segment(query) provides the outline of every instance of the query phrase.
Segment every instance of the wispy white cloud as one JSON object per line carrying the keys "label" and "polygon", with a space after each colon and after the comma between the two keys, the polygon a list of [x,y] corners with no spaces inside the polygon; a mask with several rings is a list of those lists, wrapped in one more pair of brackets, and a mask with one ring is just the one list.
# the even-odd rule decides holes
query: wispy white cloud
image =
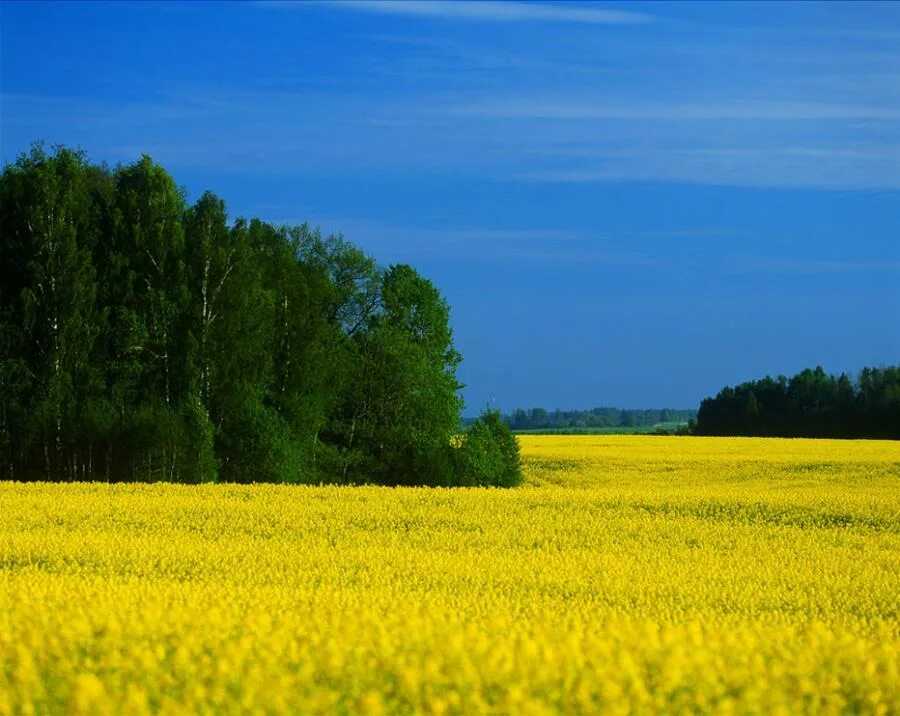
{"label": "wispy white cloud", "polygon": [[743,258],[732,263],[730,268],[733,273],[773,273],[799,275],[814,275],[843,273],[874,272],[878,273],[885,272],[893,273],[900,272],[900,261],[891,260],[877,261],[831,260],[786,260],[778,259],[762,260],[750,258]]}
{"label": "wispy white cloud", "polygon": [[895,190],[900,188],[900,148],[892,145],[866,148],[803,147],[709,147],[685,148],[657,147],[650,150],[595,152],[586,151],[576,160],[574,151],[565,153],[565,165],[516,173],[513,178],[523,181],[578,184],[630,181],[653,181],[758,188],[773,187],[830,190]]}
{"label": "wispy white cloud", "polygon": [[900,43],[900,31],[887,29],[879,30],[852,28],[810,28],[809,31],[824,35],[841,36],[868,41],[874,41],[892,43]]}
{"label": "wispy white cloud", "polygon": [[608,76],[613,67],[608,61],[596,58],[576,59],[545,53],[536,54],[527,48],[502,48],[494,46],[475,45],[450,39],[446,36],[432,37],[379,34],[360,34],[359,40],[404,48],[403,57],[386,59],[376,51],[360,60],[360,66],[366,73],[384,76],[401,76],[405,79],[436,79],[469,87],[482,81],[507,82],[510,76],[527,75],[531,83],[543,78],[570,78],[574,75],[591,77]]}
{"label": "wispy white cloud", "polygon": [[382,262],[405,261],[496,261],[547,264],[563,266],[584,265],[643,268],[656,267],[678,267],[683,270],[694,270],[705,264],[724,274],[745,275],[779,274],[806,275],[900,272],[900,261],[891,258],[882,261],[823,258],[790,259],[774,254],[729,256],[728,246],[745,244],[754,234],[730,228],[686,228],[674,231],[582,231],[565,228],[552,229],[536,228],[525,229],[470,226],[421,226],[399,225],[379,220],[331,216],[281,217],[270,212],[266,219],[277,225],[307,223],[325,233],[341,233],[353,242],[364,246]]}
{"label": "wispy white cloud", "polygon": [[[349,9],[374,13],[457,20],[500,22],[548,22],[594,24],[635,24],[650,21],[653,17],[645,13],[589,6],[582,2],[561,4],[490,0],[343,0],[324,3],[339,9]],[[311,3],[299,2],[284,2],[276,0],[259,4],[267,7],[300,8]]]}
{"label": "wispy white cloud", "polygon": [[[585,117],[586,121],[570,124],[565,120],[522,115],[523,122],[492,114],[450,115],[445,97],[432,102],[370,101],[369,97],[191,87],[137,103],[112,103],[100,100],[3,95],[5,147],[13,147],[16,136],[92,147],[100,159],[131,159],[144,150],[172,168],[212,168],[225,172],[404,172],[440,175],[450,171],[492,180],[550,183],[592,183],[626,181],[653,181],[727,186],[815,188],[826,190],[900,190],[900,147],[896,140],[896,121],[887,119],[900,110],[865,105],[762,102],[752,105],[667,105],[610,104],[606,117],[585,111],[564,114]],[[822,120],[841,117],[823,130]]]}
{"label": "wispy white cloud", "polygon": [[631,103],[612,100],[578,101],[548,97],[529,99],[504,99],[457,105],[446,109],[458,116],[468,116],[488,119],[617,120],[769,120],[781,121],[865,119],[870,120],[900,120],[900,107],[859,104],[827,103],[803,101],[761,101],[690,103]]}
{"label": "wispy white cloud", "polygon": [[[277,225],[306,223],[321,230],[323,234],[342,234],[355,243],[365,246],[381,262],[408,261],[506,261],[566,265],[590,263],[614,266],[642,266],[671,265],[674,260],[670,250],[665,257],[658,254],[659,247],[694,237],[729,236],[729,231],[696,230],[685,229],[677,232],[586,232],[563,228],[554,229],[534,228],[507,228],[468,226],[421,226],[399,225],[379,220],[315,215],[300,217],[261,212],[269,221]],[[682,255],[678,262],[687,261]]]}

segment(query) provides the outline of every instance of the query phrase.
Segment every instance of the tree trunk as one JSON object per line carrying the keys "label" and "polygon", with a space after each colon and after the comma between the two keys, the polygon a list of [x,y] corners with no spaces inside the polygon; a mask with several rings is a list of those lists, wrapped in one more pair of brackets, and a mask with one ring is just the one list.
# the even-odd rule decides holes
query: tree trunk
{"label": "tree trunk", "polygon": [[351,428],[347,446],[347,453],[342,472],[342,482],[346,484],[347,480],[347,475],[349,468],[351,457],[350,453],[354,439],[357,419],[355,413],[351,423]]}

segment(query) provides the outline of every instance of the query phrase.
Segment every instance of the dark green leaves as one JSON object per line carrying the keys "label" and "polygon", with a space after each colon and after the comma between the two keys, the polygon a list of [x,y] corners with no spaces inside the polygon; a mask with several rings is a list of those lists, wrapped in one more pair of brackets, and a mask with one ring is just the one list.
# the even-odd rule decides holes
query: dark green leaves
{"label": "dark green leaves", "polygon": [[89,164],[83,154],[60,148],[50,156],[40,146],[4,169],[0,184],[3,235],[0,247],[0,454],[5,479],[89,479],[200,482],[213,480],[409,484],[515,484],[518,480],[517,446],[496,416],[488,415],[473,428],[462,449],[453,447],[461,405],[448,304],[432,284],[407,265],[378,268],[373,259],[339,236],[324,237],[306,225],[277,228],[258,220],[229,223],[224,202],[208,191],[191,207],[166,171],[148,157],[116,170]]}

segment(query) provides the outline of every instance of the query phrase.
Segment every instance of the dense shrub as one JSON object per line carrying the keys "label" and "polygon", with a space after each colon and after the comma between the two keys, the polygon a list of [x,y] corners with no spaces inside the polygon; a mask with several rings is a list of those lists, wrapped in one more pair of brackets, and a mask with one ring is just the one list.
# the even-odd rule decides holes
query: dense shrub
{"label": "dense shrub", "polygon": [[522,479],[519,446],[516,438],[498,411],[486,411],[470,427],[456,451],[456,484],[472,486],[488,486],[511,487],[519,484]]}

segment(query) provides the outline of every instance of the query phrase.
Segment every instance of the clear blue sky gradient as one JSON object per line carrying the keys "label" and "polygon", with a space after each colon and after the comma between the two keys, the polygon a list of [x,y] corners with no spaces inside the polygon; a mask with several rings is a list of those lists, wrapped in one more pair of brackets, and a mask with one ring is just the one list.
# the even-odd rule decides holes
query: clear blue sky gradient
{"label": "clear blue sky gradient", "polygon": [[147,152],[168,169],[193,199],[209,188],[227,200],[231,217],[256,216],[275,222],[311,221],[325,232],[340,232],[384,263],[409,262],[434,281],[450,302],[469,415],[484,407],[692,407],[725,384],[820,364],[837,373],[900,360],[900,4],[444,3],[230,4],[2,4],[0,155],[9,162],[36,140],[80,146],[95,160],[130,162]]}

